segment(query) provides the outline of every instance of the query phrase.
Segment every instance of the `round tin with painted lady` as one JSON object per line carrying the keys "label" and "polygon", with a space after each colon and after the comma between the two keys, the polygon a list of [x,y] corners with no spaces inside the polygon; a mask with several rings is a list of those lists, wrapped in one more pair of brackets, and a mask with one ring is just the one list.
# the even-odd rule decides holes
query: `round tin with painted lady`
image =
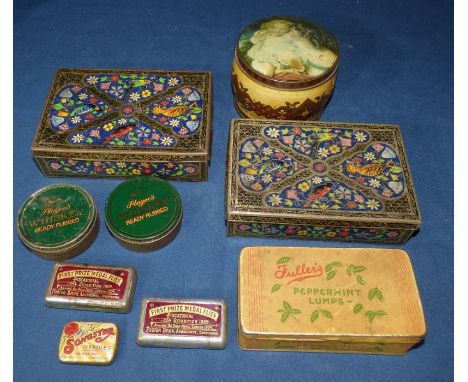
{"label": "round tin with painted lady", "polygon": [[23,243],[34,253],[48,260],[61,261],[76,256],[85,250],[93,242],[97,235],[99,227],[99,221],[95,204],[90,194],[80,187],[68,184],[57,184],[40,189],[32,194],[24,203],[18,214],[17,223],[18,234]]}
{"label": "round tin with painted lady", "polygon": [[232,84],[235,106],[242,117],[257,119],[305,120],[315,120],[319,119],[334,89],[339,58],[338,43],[332,34],[322,27],[310,21],[294,17],[279,16],[256,21],[241,32],[235,51],[232,73]]}
{"label": "round tin with painted lady", "polygon": [[182,219],[182,204],[177,190],[168,182],[158,178],[138,177],[124,182],[115,188],[106,201],[105,212],[106,224],[111,234],[126,248],[139,252],[147,252],[161,248],[173,240],[179,231]]}

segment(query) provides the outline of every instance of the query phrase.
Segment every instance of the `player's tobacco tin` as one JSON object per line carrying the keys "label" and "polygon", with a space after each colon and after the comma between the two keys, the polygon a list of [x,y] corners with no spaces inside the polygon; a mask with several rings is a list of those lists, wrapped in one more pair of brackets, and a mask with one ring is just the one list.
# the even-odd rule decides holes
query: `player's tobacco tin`
{"label": "player's tobacco tin", "polygon": [[92,310],[125,313],[130,311],[132,304],[137,276],[135,270],[130,267],[119,267],[103,265],[80,264],[64,263],[56,263],[53,269],[47,290],[45,296],[45,303],[50,307],[85,310]]}
{"label": "player's tobacco tin", "polygon": [[226,188],[227,220],[228,235],[257,236],[327,240],[358,241],[400,244],[404,242],[420,227],[421,220],[414,188],[399,127],[395,125],[385,125],[321,122],[240,120],[232,120],[228,147]]}
{"label": "player's tobacco tin", "polygon": [[424,317],[418,290],[408,255],[403,250],[360,248],[347,249],[329,248],[249,247],[242,250],[239,263],[238,307],[238,344],[246,350],[311,351],[386,354],[403,354],[424,338],[426,330]]}
{"label": "player's tobacco tin", "polygon": [[141,346],[158,347],[199,348],[221,349],[225,348],[227,339],[227,308],[225,300],[205,300],[154,298],[147,298],[142,301],[140,320],[137,336],[137,344]]}
{"label": "player's tobacco tin", "polygon": [[161,248],[169,243],[177,234],[180,228],[182,217],[182,204],[177,190],[168,182],[158,178],[138,177],[122,183],[113,190],[106,201],[105,214],[106,225],[113,236],[125,247],[135,251],[146,252]]}
{"label": "player's tobacco tin", "polygon": [[118,327],[114,323],[96,322],[68,322],[63,329],[59,345],[58,355],[61,362],[71,364],[109,365],[114,361],[118,347],[119,335]]}
{"label": "player's tobacco tin", "polygon": [[32,146],[33,155],[42,172],[47,176],[128,177],[139,175],[155,176],[178,180],[207,181],[210,153],[211,129],[211,75],[207,72],[187,72],[140,70],[94,69],[59,69],[55,75]]}
{"label": "player's tobacco tin", "polygon": [[25,201],[20,210],[17,219],[17,228],[19,237],[26,246],[37,255],[49,260],[61,261],[78,255],[87,248],[95,240],[99,227],[99,221],[95,204],[90,194],[78,186],[67,184],[55,184],[36,191]]}
{"label": "player's tobacco tin", "polygon": [[305,120],[314,120],[319,119],[334,89],[339,59],[338,43],[331,33],[313,22],[299,18],[279,16],[257,21],[247,27],[241,32],[235,51],[232,73],[232,84],[235,105],[240,115],[247,118],[260,119]]}

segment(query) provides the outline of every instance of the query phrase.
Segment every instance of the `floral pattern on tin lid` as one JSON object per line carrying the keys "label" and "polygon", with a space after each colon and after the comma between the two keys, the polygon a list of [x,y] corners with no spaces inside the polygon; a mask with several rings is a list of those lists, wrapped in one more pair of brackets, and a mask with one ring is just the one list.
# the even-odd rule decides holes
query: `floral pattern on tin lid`
{"label": "floral pattern on tin lid", "polygon": [[62,88],[55,97],[51,108],[50,121],[52,129],[61,132],[72,130],[81,124],[88,123],[113,111],[112,107],[100,98],[84,89],[80,84],[71,84]]}
{"label": "floral pattern on tin lid", "polygon": [[[281,125],[264,127],[261,131],[262,138],[245,138],[240,144],[237,170],[241,185],[248,191],[260,193],[266,191],[276,183],[284,182],[280,191],[263,194],[264,204],[274,208],[359,211],[382,211],[385,204],[379,197],[390,198],[397,198],[403,195],[406,189],[404,177],[400,159],[395,148],[387,144],[378,142],[371,145],[365,146],[371,139],[371,133],[364,129],[347,129]],[[291,155],[295,153],[301,154],[304,159],[300,161]],[[298,178],[291,185],[286,179],[293,176]],[[279,144],[285,151],[276,148],[274,144]],[[355,152],[341,159],[348,151]],[[363,193],[362,187],[370,191]]]}
{"label": "floral pattern on tin lid", "polygon": [[117,100],[132,103],[140,101],[150,97],[165,92],[168,88],[178,86],[182,81],[180,77],[161,75],[114,74],[93,74],[84,77],[84,82],[89,85],[94,86],[97,90],[102,91]]}
{"label": "floral pattern on tin lid", "polygon": [[[177,144],[177,137],[187,137],[198,133],[202,124],[204,104],[202,96],[197,88],[189,86],[182,86],[183,80],[180,76],[132,74],[91,74],[83,77],[83,86],[77,83],[61,87],[54,99],[50,116],[51,129],[62,132],[77,131],[67,136],[68,143],[80,145],[153,147],[170,148]],[[100,97],[87,90],[84,85],[95,88]],[[87,130],[82,130],[86,126]]]}
{"label": "floral pattern on tin lid", "polygon": [[176,143],[176,139],[169,135],[162,133],[159,129],[153,128],[147,124],[131,117],[127,118],[122,117],[117,120],[111,120],[98,126],[95,126],[81,133],[75,133],[69,136],[67,140],[71,143],[76,144],[97,145],[134,146],[163,147],[173,147]]}
{"label": "floral pattern on tin lid", "polygon": [[257,138],[250,138],[242,142],[240,151],[239,170],[240,179],[243,186],[252,191],[259,191],[267,189],[273,183],[278,183],[302,170],[307,167],[282,151],[272,147],[264,140]]}
{"label": "floral pattern on tin lid", "polygon": [[383,209],[383,204],[379,201],[372,198],[368,198],[363,194],[357,190],[351,188],[345,184],[332,179],[326,176],[315,176],[310,179],[305,179],[285,188],[278,193],[271,193],[266,195],[265,200],[266,205],[274,207],[293,208],[305,208],[325,210],[335,210],[376,211]]}

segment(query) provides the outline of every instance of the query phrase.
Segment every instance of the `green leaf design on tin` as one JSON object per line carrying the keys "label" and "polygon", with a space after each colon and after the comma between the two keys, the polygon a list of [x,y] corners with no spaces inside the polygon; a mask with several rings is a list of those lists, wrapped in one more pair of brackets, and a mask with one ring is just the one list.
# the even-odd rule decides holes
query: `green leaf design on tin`
{"label": "green leaf design on tin", "polygon": [[277,262],[277,264],[283,264],[288,263],[291,258],[292,257],[281,257]]}
{"label": "green leaf design on tin", "polygon": [[353,269],[354,273],[358,273],[362,272],[367,269],[365,266],[363,266],[357,265],[356,267],[355,265]]}
{"label": "green leaf design on tin", "polygon": [[323,309],[321,311],[323,317],[325,317],[329,319],[333,319],[332,313],[330,311]]}
{"label": "green leaf design on tin", "polygon": [[369,292],[368,297],[370,301],[376,298],[381,302],[385,301],[384,300],[384,297],[382,292],[379,288],[375,287],[377,288],[372,288]]}
{"label": "green leaf design on tin", "polygon": [[361,285],[365,285],[365,282],[361,275],[357,275],[356,278],[357,282]]}
{"label": "green leaf design on tin", "polygon": [[328,319],[333,319],[333,316],[331,312],[327,310],[323,309],[317,309],[313,311],[310,318],[312,324],[313,323],[319,318],[320,315]]}
{"label": "green leaf design on tin", "polygon": [[317,310],[315,310],[312,314],[310,319],[312,323],[319,317],[320,311],[318,308]]}
{"label": "green leaf design on tin", "polygon": [[368,317],[370,323],[372,323],[373,322],[375,318],[381,317],[388,314],[384,311],[382,310],[379,310],[375,311],[366,311],[365,315]]}
{"label": "green leaf design on tin", "polygon": [[277,284],[273,285],[271,292],[272,293],[273,293],[279,290],[282,286],[281,284]]}
{"label": "green leaf design on tin", "polygon": [[283,324],[290,316],[295,320],[298,321],[294,315],[300,314],[302,312],[298,309],[292,308],[292,307],[287,301],[283,301],[283,309],[281,309],[277,310],[278,313],[282,313],[282,314],[280,319]]}
{"label": "green leaf design on tin", "polygon": [[349,277],[350,276],[354,273],[354,265],[350,264],[352,265],[349,265],[346,271]]}
{"label": "green leaf design on tin", "polygon": [[337,272],[337,269],[334,268],[342,267],[342,264],[339,262],[334,262],[326,264],[325,269],[325,270],[327,274],[326,279],[327,277],[327,281],[332,279],[336,276]]}
{"label": "green leaf design on tin", "polygon": [[363,308],[363,304],[359,303],[355,305],[353,309],[354,314],[356,314],[360,312]]}

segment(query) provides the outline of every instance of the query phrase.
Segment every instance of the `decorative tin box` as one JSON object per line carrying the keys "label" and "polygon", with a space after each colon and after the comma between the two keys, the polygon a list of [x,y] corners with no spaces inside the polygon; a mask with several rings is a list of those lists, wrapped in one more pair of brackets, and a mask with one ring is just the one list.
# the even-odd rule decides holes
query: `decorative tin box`
{"label": "decorative tin box", "polygon": [[47,306],[58,308],[104,311],[110,312],[127,313],[131,309],[137,276],[135,270],[130,267],[119,267],[103,265],[99,265],[64,263],[56,263],[52,271],[45,297],[45,302]]}
{"label": "decorative tin box", "polygon": [[151,175],[174,179],[200,181],[206,180],[210,155],[211,113],[211,77],[209,72],[180,72],[103,69],[61,69],[57,72],[45,106],[32,148],[34,158],[45,175],[61,176],[126,177],[136,175]]}
{"label": "decorative tin box", "polygon": [[146,298],[142,301],[139,326],[137,336],[137,344],[146,347],[167,347],[225,349],[227,340],[227,317],[226,304],[225,300],[189,299]]}
{"label": "decorative tin box", "polygon": [[281,16],[260,20],[250,25],[241,32],[235,51],[232,75],[232,84],[235,105],[240,115],[247,118],[262,119],[301,120],[314,120],[319,119],[334,89],[339,58],[338,45],[334,37],[323,28],[307,20],[293,17],[285,17]]}
{"label": "decorative tin box", "polygon": [[226,183],[227,223],[228,235],[259,236],[329,240],[360,241],[388,243],[403,243],[417,230],[421,223],[416,197],[400,133],[398,126],[322,122],[266,121],[244,120],[232,120],[229,140]]}
{"label": "decorative tin box", "polygon": [[426,330],[424,317],[418,290],[409,258],[406,252],[395,249],[361,249],[270,247],[249,247],[242,250],[239,263],[238,324],[238,343],[243,349],[258,350],[314,351],[389,354],[403,354],[424,338]]}
{"label": "decorative tin box", "polygon": [[119,333],[118,328],[114,323],[100,322],[68,322],[63,329],[59,345],[58,353],[60,361],[64,363],[71,364],[108,365],[114,361],[118,349]]}

